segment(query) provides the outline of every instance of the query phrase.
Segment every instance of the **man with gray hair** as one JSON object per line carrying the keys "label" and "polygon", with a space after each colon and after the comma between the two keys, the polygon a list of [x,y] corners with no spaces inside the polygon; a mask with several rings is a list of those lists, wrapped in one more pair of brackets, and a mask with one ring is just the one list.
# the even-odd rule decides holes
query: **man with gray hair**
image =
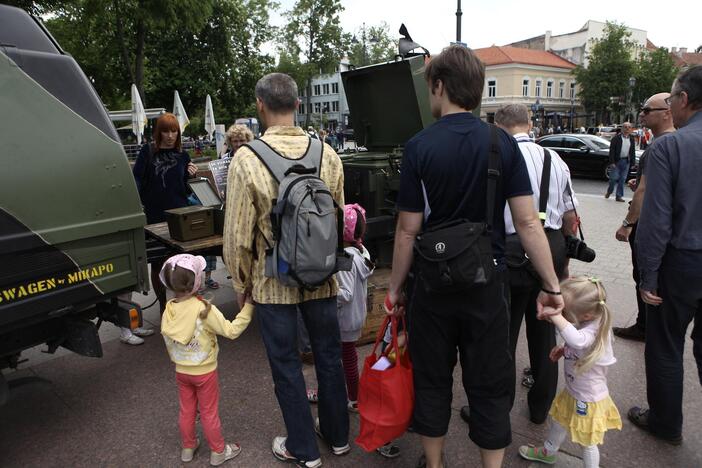
{"label": "man with gray hair", "polygon": [[680,73],[673,84],[670,95],[665,101],[669,106],[677,131],[655,141],[648,151],[646,162],[646,192],[638,226],[637,239],[638,258],[641,276],[640,293],[644,301],[651,306],[647,308],[646,340],[645,355],[648,408],[632,407],[627,415],[634,424],[655,436],[674,445],[682,443],[683,352],[686,334],[691,321],[695,323],[691,336],[700,382],[702,383],[702,256],[702,125],[702,66],[696,66]]}
{"label": "man with gray hair", "polygon": [[609,198],[616,187],[616,201],[620,202],[624,202],[623,193],[623,188],[628,175],[630,164],[634,164],[635,154],[635,141],[632,134],[633,130],[633,125],[629,122],[624,122],[621,128],[621,132],[612,139],[609,151],[609,161],[612,172],[610,178],[609,185],[604,198]]}
{"label": "man with gray hair", "polygon": [[[278,183],[256,153],[246,144],[237,151],[229,170],[224,236],[223,257],[233,280],[239,306],[242,307],[247,297],[251,297],[256,305],[255,312],[268,356],[278,401],[287,430],[287,436],[274,437],[272,451],[278,459],[309,468],[319,468],[322,464],[314,430],[329,444],[334,455],[344,455],[351,449],[348,443],[349,421],[336,302],[337,284],[333,276],[322,286],[312,291],[287,286],[265,274],[266,253],[274,239],[270,215],[274,200],[278,195]],[[261,138],[281,159],[300,159],[306,152],[311,143],[306,131],[294,125],[294,114],[299,104],[297,84],[289,75],[273,73],[260,78],[255,88],[257,111],[266,130]],[[297,310],[301,313],[310,338],[318,383],[318,421],[313,421],[307,397],[297,340]],[[342,163],[335,151],[322,142],[322,153],[318,176],[325,182],[338,206],[344,206]]]}
{"label": "man with gray hair", "polygon": [[[536,300],[541,288],[538,276],[525,255],[515,228],[509,205],[504,210],[506,241],[506,255],[509,272],[511,299],[510,338],[511,352],[514,360],[522,320],[526,321],[526,330],[533,383],[527,397],[531,422],[541,425],[546,419],[556,392],[558,377],[558,364],[550,360],[549,353],[556,344],[555,328],[551,322],[537,319]],[[495,115],[495,123],[515,138],[527,167],[532,190],[534,207],[538,210],[551,250],[555,273],[561,278],[565,275],[567,267],[564,235],[572,234],[576,216],[574,210],[578,204],[572,192],[569,168],[557,153],[532,142],[527,134],[532,129],[528,108],[521,104],[511,104],[500,108]],[[545,199],[541,200],[543,188]]]}

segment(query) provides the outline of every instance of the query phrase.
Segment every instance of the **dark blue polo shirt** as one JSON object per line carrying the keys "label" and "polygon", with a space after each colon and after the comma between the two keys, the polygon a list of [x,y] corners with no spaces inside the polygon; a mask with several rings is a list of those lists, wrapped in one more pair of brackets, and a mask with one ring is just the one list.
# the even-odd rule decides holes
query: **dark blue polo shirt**
{"label": "dark blue polo shirt", "polygon": [[[397,210],[411,212],[424,212],[424,229],[450,220],[464,218],[474,222],[486,221],[487,172],[490,141],[490,126],[468,113],[459,113],[446,115],[408,141],[404,149],[400,180],[400,190],[397,200]],[[515,140],[503,130],[497,129],[502,163],[501,178],[497,188],[493,223],[493,252],[496,259],[501,260],[504,255],[505,232],[504,221],[504,209],[507,198],[523,195],[533,195],[526,165]]]}

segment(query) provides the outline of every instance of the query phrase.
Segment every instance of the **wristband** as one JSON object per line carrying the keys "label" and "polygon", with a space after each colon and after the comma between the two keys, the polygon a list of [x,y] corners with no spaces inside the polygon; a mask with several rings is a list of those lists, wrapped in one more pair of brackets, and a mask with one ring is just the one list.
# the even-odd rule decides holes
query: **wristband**
{"label": "wristband", "polygon": [[553,291],[546,289],[542,287],[541,290],[543,292],[550,295],[561,296],[563,292],[559,291]]}

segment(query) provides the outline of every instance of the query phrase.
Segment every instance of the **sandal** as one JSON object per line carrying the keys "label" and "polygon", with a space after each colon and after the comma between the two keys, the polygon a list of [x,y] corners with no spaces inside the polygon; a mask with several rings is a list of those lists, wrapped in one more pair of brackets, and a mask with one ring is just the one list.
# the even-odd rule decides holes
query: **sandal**
{"label": "sandal", "polygon": [[210,278],[205,281],[205,284],[207,288],[215,290],[220,288],[220,284],[211,278]]}
{"label": "sandal", "polygon": [[308,389],[307,392],[307,398],[309,403],[313,403],[314,404],[318,403],[318,393],[316,389]]}

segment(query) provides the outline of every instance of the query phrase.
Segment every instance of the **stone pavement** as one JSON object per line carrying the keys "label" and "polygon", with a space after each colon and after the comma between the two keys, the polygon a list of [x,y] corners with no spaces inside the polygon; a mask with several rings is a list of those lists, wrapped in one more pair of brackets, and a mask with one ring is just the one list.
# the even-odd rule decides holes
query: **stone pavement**
{"label": "stone pavement", "polygon": [[[51,383],[24,386],[17,389],[6,406],[0,408],[0,467],[46,466],[51,467],[118,466],[179,466],[179,448],[177,422],[178,402],[172,367],[159,336],[147,338],[144,346],[130,347],[118,342],[115,328],[106,323],[101,331],[105,356],[101,359],[91,359],[63,352],[48,356],[35,350],[25,355],[31,360],[7,376],[11,378],[35,375],[48,379]],[[625,413],[630,406],[645,403],[644,344],[617,340],[614,347],[618,362],[610,372],[610,391],[623,417],[624,430],[609,432],[601,449],[601,467],[702,467],[702,434],[699,430],[702,417],[702,394],[696,376],[690,343],[686,344],[685,408],[684,443],[679,447],[673,447],[655,440],[626,421]],[[227,466],[258,467],[284,466],[273,458],[270,449],[271,438],[284,433],[284,425],[275,399],[270,372],[256,323],[237,341],[220,340],[221,417],[225,437],[242,445],[243,453]],[[593,264],[572,263],[571,274],[595,274],[604,281],[615,316],[615,325],[629,325],[635,318],[635,298],[631,279],[628,245],[614,241],[614,233],[626,209],[625,205],[593,195],[581,194],[581,210],[587,243],[599,253]],[[336,458],[321,446],[325,467],[412,467],[421,451],[418,436],[406,433],[398,442],[403,454],[395,460],[385,460],[375,453],[367,454],[355,445],[348,457]],[[460,385],[460,373],[458,369],[454,375],[455,385],[452,418],[447,440],[447,458],[451,467],[479,467],[478,449],[467,437],[467,427],[457,414],[466,399]],[[529,443],[540,444],[546,428],[529,423],[526,407],[526,391],[519,385],[512,417],[513,443],[508,449],[504,467],[539,466],[522,460],[517,455],[517,446]],[[231,318],[235,312],[233,292],[220,265],[215,277],[223,286],[216,294],[215,303]],[[579,448],[568,441],[563,447],[556,467],[581,467]],[[517,370],[529,364],[523,335],[518,349]],[[208,451],[203,447],[190,466],[205,466],[208,462]],[[148,309],[145,316],[154,326],[158,326],[158,312]],[[310,386],[314,385],[314,368],[305,367],[304,372]],[[358,416],[351,415],[351,436],[358,434]],[[359,348],[360,358],[369,352],[369,346]],[[154,296],[140,298],[142,303],[149,304]]]}

